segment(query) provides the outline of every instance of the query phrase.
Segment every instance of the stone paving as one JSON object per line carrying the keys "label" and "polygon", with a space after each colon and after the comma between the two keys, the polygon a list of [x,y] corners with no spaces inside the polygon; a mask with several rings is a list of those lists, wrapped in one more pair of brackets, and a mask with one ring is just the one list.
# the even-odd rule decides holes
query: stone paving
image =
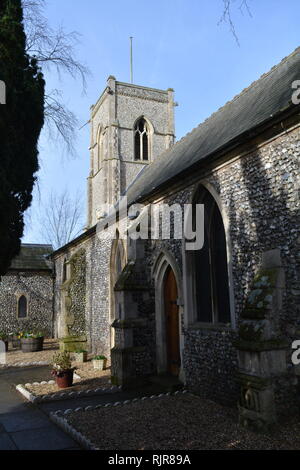
{"label": "stone paving", "polygon": [[[160,379],[137,389],[117,392],[110,395],[96,396],[64,400],[59,402],[52,402],[35,405],[27,402],[15,389],[16,384],[45,380],[49,380],[49,367],[34,367],[22,369],[9,369],[0,371],[0,450],[81,450],[80,446],[73,439],[54,424],[49,418],[49,414],[54,411],[81,408],[116,402],[149,396],[159,393],[174,390],[176,384],[165,382]],[[259,447],[259,443],[255,442],[254,448],[269,449],[268,445]],[[288,443],[290,437],[288,431],[285,437]],[[224,417],[224,425],[230,425]],[[231,429],[225,435],[232,436]],[[253,439],[260,440],[259,436],[254,435]],[[207,430],[207,421],[205,426],[199,426]],[[216,440],[214,432],[211,439]],[[192,416],[198,414],[193,411]],[[214,408],[219,406],[213,403]],[[285,446],[278,448],[290,448]],[[240,434],[246,431],[239,431]],[[236,426],[234,421],[232,426]]]}
{"label": "stone paving", "polygon": [[79,449],[77,443],[52,423],[45,412],[28,403],[19,395],[15,389],[15,385],[23,381],[36,380],[47,377],[49,373],[49,367],[43,368],[35,368],[24,370],[18,370],[12,369],[0,372],[0,450],[56,450]]}
{"label": "stone paving", "polygon": [[103,404],[146,396],[150,396],[167,388],[167,384],[153,383],[142,387],[137,390],[131,390],[115,393],[111,395],[95,396],[65,400],[59,402],[51,402],[43,404],[34,405],[28,402],[15,390],[15,386],[21,383],[49,380],[49,366],[18,369],[13,368],[0,371],[0,450],[57,450],[80,449],[77,443],[49,420],[49,413],[58,410],[75,409],[79,407],[95,406],[99,404]]}

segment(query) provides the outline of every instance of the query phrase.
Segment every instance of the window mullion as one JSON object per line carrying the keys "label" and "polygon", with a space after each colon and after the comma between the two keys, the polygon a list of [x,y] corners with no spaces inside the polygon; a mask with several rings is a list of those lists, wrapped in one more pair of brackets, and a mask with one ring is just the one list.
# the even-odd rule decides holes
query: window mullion
{"label": "window mullion", "polygon": [[139,132],[140,138],[140,160],[143,160],[143,136],[141,132]]}

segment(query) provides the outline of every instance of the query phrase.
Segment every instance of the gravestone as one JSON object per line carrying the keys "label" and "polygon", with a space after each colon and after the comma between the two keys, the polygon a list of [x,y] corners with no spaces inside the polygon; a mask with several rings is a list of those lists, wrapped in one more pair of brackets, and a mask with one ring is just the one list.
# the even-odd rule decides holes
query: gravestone
{"label": "gravestone", "polygon": [[6,364],[6,346],[5,342],[1,341],[0,342],[0,365],[2,365]]}

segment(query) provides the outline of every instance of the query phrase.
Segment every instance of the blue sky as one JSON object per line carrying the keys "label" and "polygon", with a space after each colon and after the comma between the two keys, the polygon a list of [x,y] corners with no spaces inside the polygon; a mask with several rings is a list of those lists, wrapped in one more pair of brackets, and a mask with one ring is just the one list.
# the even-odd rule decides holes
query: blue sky
{"label": "blue sky", "polygon": [[[180,104],[176,109],[176,137],[179,139],[242,90],[300,45],[299,35],[300,0],[248,0],[252,16],[239,10],[240,0],[233,1],[232,15],[240,44],[239,48],[226,23],[218,25],[223,9],[223,0],[138,0],[116,0],[111,3],[101,0],[47,0],[46,15],[51,26],[56,27],[62,23],[67,31],[78,31],[81,35],[81,42],[78,47],[78,58],[88,66],[92,74],[88,79],[86,95],[82,95],[81,84],[68,76],[57,77],[54,72],[46,73],[47,87],[62,89],[63,99],[77,116],[81,126],[89,120],[89,108],[95,102],[106,85],[106,79],[111,73],[120,81],[130,81],[129,60],[129,36],[134,36],[134,84],[165,89],[171,87],[175,89],[175,100]],[[60,192],[66,188],[73,194],[79,192],[85,202],[86,194],[86,180],[89,170],[89,125],[78,131],[76,146],[78,155],[76,159],[64,155],[60,144],[54,145],[43,131],[40,141],[40,169],[32,207],[23,242],[30,243],[43,243],[38,226],[38,215],[41,203],[45,202],[50,192]]]}

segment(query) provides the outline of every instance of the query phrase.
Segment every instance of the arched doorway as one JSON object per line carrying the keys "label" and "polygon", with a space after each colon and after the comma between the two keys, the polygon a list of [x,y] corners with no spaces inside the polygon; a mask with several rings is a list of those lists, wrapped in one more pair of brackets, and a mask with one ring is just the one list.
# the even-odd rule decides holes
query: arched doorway
{"label": "arched doorway", "polygon": [[180,345],[179,322],[178,292],[176,279],[173,271],[169,265],[166,271],[164,282],[164,312],[165,322],[166,344],[166,356],[167,372],[175,376],[179,375],[181,363],[180,356]]}
{"label": "arched doorway", "polygon": [[[126,252],[125,247],[123,241],[119,237],[119,233],[117,230],[116,234],[116,238],[112,244],[110,262],[110,311],[109,315],[110,319],[110,325],[112,325],[115,320],[120,317],[120,306],[117,301],[116,294],[114,290],[115,285],[126,264]],[[115,331],[113,327],[110,327],[110,344],[111,350],[115,345]]]}
{"label": "arched doorway", "polygon": [[155,306],[156,328],[156,349],[157,371],[158,375],[169,373],[176,375],[183,382],[185,381],[182,361],[184,346],[184,338],[182,328],[183,310],[182,283],[181,272],[173,255],[166,250],[162,250],[158,256],[153,266],[152,273],[155,286]]}

